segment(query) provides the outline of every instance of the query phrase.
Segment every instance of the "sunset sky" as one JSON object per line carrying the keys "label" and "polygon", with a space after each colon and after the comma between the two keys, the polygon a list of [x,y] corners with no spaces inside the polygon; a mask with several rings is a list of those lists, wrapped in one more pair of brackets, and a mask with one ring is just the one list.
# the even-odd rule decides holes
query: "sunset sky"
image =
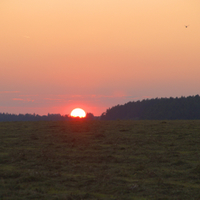
{"label": "sunset sky", "polygon": [[11,113],[35,113],[41,115],[51,113],[69,114],[73,108],[80,107],[96,115],[101,115],[108,108],[118,104],[150,98],[171,97],[179,97],[200,94],[200,0],[194,0],[64,0],[0,0],[0,113],[6,112]]}

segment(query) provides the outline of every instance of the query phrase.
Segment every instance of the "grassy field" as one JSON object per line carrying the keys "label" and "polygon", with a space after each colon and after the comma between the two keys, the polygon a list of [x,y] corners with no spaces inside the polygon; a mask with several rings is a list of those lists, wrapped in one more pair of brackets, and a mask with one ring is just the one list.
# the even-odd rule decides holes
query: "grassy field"
{"label": "grassy field", "polygon": [[122,200],[137,199],[141,200],[148,199],[172,199],[176,200],[191,199],[200,199],[200,121],[119,121],[90,121],[79,120],[75,121],[55,122],[6,122],[0,123],[0,200],[16,199],[24,200],[31,199],[64,199],[70,200],[93,199],[111,199]]}

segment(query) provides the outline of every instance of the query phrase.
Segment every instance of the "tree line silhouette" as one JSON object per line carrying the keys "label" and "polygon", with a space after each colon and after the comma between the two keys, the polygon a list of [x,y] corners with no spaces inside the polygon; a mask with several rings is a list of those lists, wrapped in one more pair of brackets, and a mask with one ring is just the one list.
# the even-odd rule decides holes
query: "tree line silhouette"
{"label": "tree line silhouette", "polygon": [[[63,116],[59,114],[54,114],[42,115],[42,116],[34,114],[14,114],[4,113],[0,113],[0,120],[1,122],[6,121],[61,121],[70,120],[79,119],[78,117],[76,118],[72,117],[68,115],[65,115]],[[87,119],[92,120],[96,118],[92,113],[87,113],[85,119]]]}
{"label": "tree line silhouette", "polygon": [[[145,99],[143,100],[134,102],[129,102],[123,105],[117,105],[113,107],[108,109],[99,117],[94,116],[92,113],[87,113],[85,119],[93,120],[97,119],[106,120],[127,119],[140,120],[164,120],[187,119],[200,119],[200,95],[195,96],[181,97],[172,98],[174,97],[166,98]],[[68,115],[53,114],[43,115],[42,116],[34,114],[18,114],[0,113],[0,122],[7,121],[56,121],[75,120],[80,118],[74,118]]]}
{"label": "tree line silhouette", "polygon": [[140,101],[133,102],[129,102],[123,105],[117,105],[113,107],[108,109],[101,115],[100,119],[105,120],[127,119],[144,120],[144,119],[151,120],[161,120],[190,119],[200,119],[200,95],[195,95],[197,96],[192,96],[176,98],[163,98],[147,99]]}

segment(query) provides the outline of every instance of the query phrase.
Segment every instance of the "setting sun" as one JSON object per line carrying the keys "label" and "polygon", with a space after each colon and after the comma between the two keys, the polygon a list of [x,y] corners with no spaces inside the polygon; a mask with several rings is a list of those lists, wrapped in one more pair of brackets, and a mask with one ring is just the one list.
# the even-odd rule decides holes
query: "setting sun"
{"label": "setting sun", "polygon": [[70,115],[72,117],[77,117],[82,118],[86,117],[86,113],[83,109],[79,108],[74,108],[76,109],[73,109]]}

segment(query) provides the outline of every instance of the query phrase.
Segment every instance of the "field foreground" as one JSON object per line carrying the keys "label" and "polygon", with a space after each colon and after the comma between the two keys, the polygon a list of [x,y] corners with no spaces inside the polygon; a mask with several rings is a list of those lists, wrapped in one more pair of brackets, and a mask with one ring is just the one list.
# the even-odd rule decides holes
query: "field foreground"
{"label": "field foreground", "polygon": [[4,200],[11,199],[19,200],[32,199],[65,199],[69,200],[94,199],[114,199],[118,200],[141,199],[200,199],[200,121],[122,121],[118,120],[114,121],[94,121],[76,120],[78,121],[52,122],[6,122],[0,123],[0,199]]}

